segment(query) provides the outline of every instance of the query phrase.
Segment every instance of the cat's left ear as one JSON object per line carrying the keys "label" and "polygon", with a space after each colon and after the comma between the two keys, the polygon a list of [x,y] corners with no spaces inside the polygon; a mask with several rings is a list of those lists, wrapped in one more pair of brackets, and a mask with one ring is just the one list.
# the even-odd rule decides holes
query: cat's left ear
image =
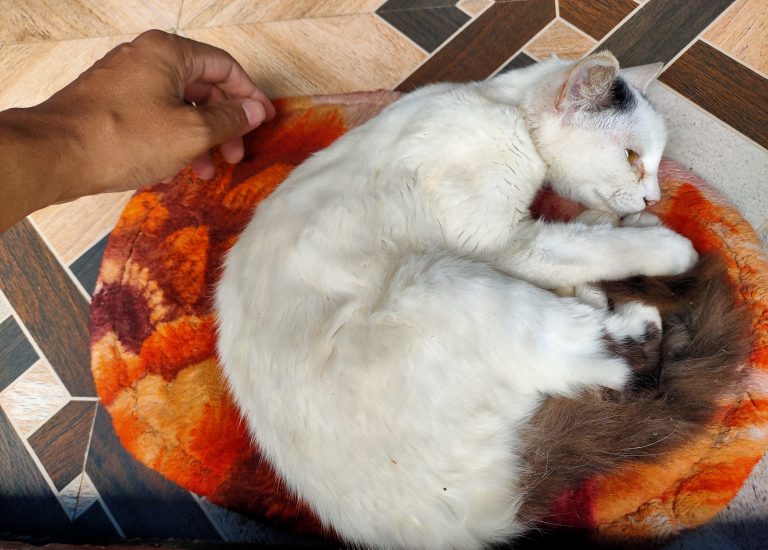
{"label": "cat's left ear", "polygon": [[622,69],[619,71],[619,75],[632,85],[636,89],[643,93],[645,93],[650,84],[658,77],[664,65],[662,62]]}
{"label": "cat's left ear", "polygon": [[555,107],[559,112],[592,111],[598,111],[610,102],[612,84],[619,71],[619,64],[616,58],[608,51],[602,51],[588,56],[572,65],[563,84],[560,89],[555,101]]}

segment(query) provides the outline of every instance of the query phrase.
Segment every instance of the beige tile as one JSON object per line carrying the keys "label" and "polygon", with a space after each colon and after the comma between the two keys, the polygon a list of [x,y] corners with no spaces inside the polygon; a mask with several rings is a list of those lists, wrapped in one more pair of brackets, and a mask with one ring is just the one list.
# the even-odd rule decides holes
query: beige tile
{"label": "beige tile", "polygon": [[9,386],[0,395],[0,404],[21,437],[26,438],[41,426],[69,401],[70,397],[68,392],[46,361],[40,359]]}
{"label": "beige tile", "polygon": [[54,42],[44,42],[8,45],[0,47],[0,73],[3,79],[3,84],[0,88],[0,110],[12,107],[23,107],[38,104],[69,83],[116,45],[132,39],[135,35],[122,35],[110,37]]}
{"label": "beige tile", "polygon": [[181,29],[192,29],[196,28],[246,24],[270,21],[313,18],[372,13],[382,4],[384,0],[261,0],[257,2],[250,0],[184,0],[179,27]]}
{"label": "beige tile", "polygon": [[[150,28],[159,28],[167,30],[175,27],[179,0],[172,0],[165,5],[162,0],[151,0],[151,4],[139,0],[5,0],[0,11],[0,43],[6,44],[41,41],[52,41],[137,33]],[[177,5],[173,14],[173,3]]]}
{"label": "beige tile", "polygon": [[455,5],[466,13],[471,16],[477,16],[490,6],[494,2],[491,0],[461,0]]}
{"label": "beige tile", "polygon": [[78,518],[94,504],[98,499],[98,493],[92,482],[87,474],[83,472],[70,482],[59,494],[60,499],[70,519],[74,520]]}
{"label": "beige tile", "polygon": [[230,51],[270,96],[335,93],[393,87],[420,64],[426,54],[374,14],[273,22],[222,28],[200,29],[185,32],[191,38],[211,43]]}
{"label": "beige tile", "polygon": [[768,0],[737,0],[721,17],[720,16],[704,35],[705,40],[727,53],[736,59],[758,70],[764,75],[768,75]]}
{"label": "beige tile", "polygon": [[559,20],[555,20],[540,34],[524,48],[525,53],[538,60],[544,60],[555,54],[560,58],[570,60],[579,58],[589,51],[596,43],[596,41]]}
{"label": "beige tile", "polygon": [[31,215],[33,221],[65,264],[69,265],[106,233],[113,228],[123,208],[132,195],[132,192],[123,192],[84,197],[73,202],[50,206]]}
{"label": "beige tile", "polygon": [[1,290],[0,293],[0,324],[11,315],[11,309],[9,304]]}

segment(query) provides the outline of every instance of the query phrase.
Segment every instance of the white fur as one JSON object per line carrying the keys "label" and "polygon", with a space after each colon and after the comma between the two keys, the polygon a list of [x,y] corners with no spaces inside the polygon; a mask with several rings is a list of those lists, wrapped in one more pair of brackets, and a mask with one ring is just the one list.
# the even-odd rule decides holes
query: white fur
{"label": "white fur", "polygon": [[644,183],[632,178],[623,150],[642,142],[653,175],[663,148],[663,125],[643,99],[637,115],[600,129],[590,117],[554,111],[554,95],[573,67],[555,60],[479,83],[435,85],[413,92],[304,163],[262,204],[230,253],[215,297],[219,316],[219,351],[230,386],[261,449],[292,490],[346,540],[367,546],[409,548],[473,548],[508,538],[525,528],[515,517],[521,501],[517,432],[546,394],[571,395],[584,386],[622,387],[630,373],[626,364],[604,350],[603,335],[635,336],[640,322],[653,316],[646,311],[627,311],[627,317],[543,290],[641,274],[672,274],[688,269],[697,258],[688,240],[663,227],[615,228],[609,225],[543,224],[530,220],[527,207],[547,177],[564,193],[621,215],[642,209]]}

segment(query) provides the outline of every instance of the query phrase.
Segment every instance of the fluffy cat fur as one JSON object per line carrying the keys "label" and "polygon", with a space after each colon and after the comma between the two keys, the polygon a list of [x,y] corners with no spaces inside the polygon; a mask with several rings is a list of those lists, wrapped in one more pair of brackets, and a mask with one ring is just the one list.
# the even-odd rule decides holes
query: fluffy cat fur
{"label": "fluffy cat fur", "polygon": [[[533,417],[546,396],[583,400],[588,393],[631,388],[632,366],[617,350],[615,343],[642,340],[649,326],[661,326],[658,310],[631,300],[610,309],[586,284],[635,276],[673,276],[694,266],[698,257],[689,240],[662,226],[632,227],[632,215],[660,197],[656,172],[666,140],[663,121],[641,94],[658,67],[620,71],[615,57],[604,51],[572,64],[553,60],[476,83],[431,85],[407,95],[299,166],[259,208],[228,256],[216,294],[220,357],[233,393],[262,452],[296,495],[307,502],[325,525],[351,544],[394,548],[473,548],[505,540],[523,531],[531,517],[533,450],[531,417],[540,418],[542,429],[556,429],[545,410]],[[530,218],[529,205],[546,179],[561,194],[629,221],[620,227],[602,223],[541,223]],[[578,298],[561,298],[546,289],[575,286]]]}

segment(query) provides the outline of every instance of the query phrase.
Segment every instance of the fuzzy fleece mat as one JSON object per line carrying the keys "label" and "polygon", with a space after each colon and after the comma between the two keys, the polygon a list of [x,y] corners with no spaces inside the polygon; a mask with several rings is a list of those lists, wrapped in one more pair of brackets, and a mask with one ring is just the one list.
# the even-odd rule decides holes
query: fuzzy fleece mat
{"label": "fuzzy fleece mat", "polygon": [[[217,177],[204,183],[185,171],[173,182],[138,191],[127,205],[109,239],[91,308],[91,342],[92,370],[99,396],[122,443],[138,460],[182,486],[218,504],[290,531],[310,535],[323,531],[311,511],[284,491],[279,479],[252,444],[224,385],[215,354],[212,291],[224,255],[249,219],[255,205],[279,185],[295,166],[380,110],[399,96],[391,91],[277,100],[278,118],[247,136],[245,161],[233,167],[217,159]],[[751,226],[711,187],[683,168],[665,159],[659,172],[664,196],[656,211],[667,225],[690,238],[700,252],[719,250],[727,259],[731,281],[749,309],[756,340],[750,360],[752,376],[744,394],[722,406],[706,433],[662,465],[642,465],[589,480],[574,490],[572,521],[595,541],[663,539],[682,530],[705,523],[728,504],[768,447],[768,261]],[[558,201],[543,204],[561,218],[574,213]]]}

